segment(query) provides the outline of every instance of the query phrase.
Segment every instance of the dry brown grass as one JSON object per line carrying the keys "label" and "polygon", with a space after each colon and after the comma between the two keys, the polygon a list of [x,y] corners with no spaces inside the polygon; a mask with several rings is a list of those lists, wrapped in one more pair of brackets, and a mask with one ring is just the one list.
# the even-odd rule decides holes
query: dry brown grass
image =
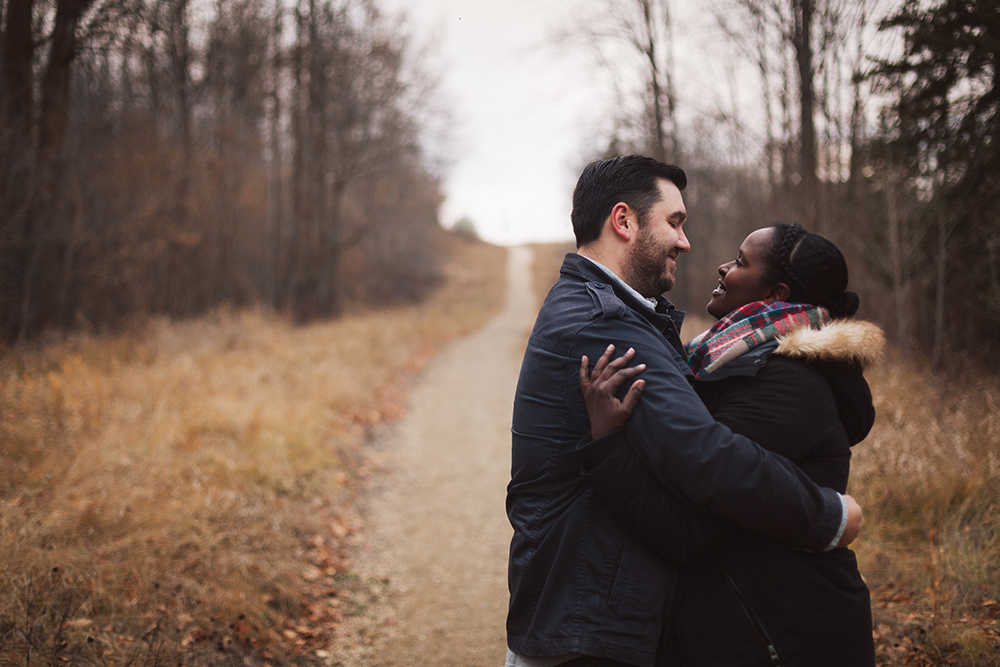
{"label": "dry brown grass", "polygon": [[[891,356],[869,374],[878,412],[875,428],[867,440],[856,447],[850,489],[865,509],[867,525],[856,547],[862,572],[873,591],[873,605],[881,664],[1000,665],[1000,461],[1000,388],[995,377],[959,380],[936,377],[926,365]],[[918,655],[925,655],[930,662],[918,662]]]}
{"label": "dry brown grass", "polygon": [[539,306],[559,276],[559,270],[566,253],[575,252],[576,248],[573,242],[558,243],[532,244],[535,257],[532,268],[536,300]]}
{"label": "dry brown grass", "polygon": [[505,249],[449,238],[448,281],[427,303],[381,312],[356,312],[337,321],[295,328],[282,318],[257,311],[225,312],[185,323],[154,322],[137,333],[107,339],[82,335],[0,357],[0,568],[0,663],[142,664],[283,662],[309,646],[318,626],[332,627],[337,620],[336,578],[346,567],[340,543],[358,524],[350,509],[351,479],[366,472],[361,447],[368,426],[401,413],[406,379],[441,342],[478,327],[503,305]]}

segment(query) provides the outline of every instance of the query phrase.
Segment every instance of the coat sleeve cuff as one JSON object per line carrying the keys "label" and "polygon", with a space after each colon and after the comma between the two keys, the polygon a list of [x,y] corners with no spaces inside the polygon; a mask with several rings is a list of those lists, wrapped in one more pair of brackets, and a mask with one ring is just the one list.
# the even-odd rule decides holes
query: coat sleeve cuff
{"label": "coat sleeve cuff", "polygon": [[847,525],[849,512],[847,504],[842,494],[838,494],[842,510],[842,515],[839,528],[830,543],[825,547],[823,551],[830,551],[837,547],[837,545],[843,535]]}

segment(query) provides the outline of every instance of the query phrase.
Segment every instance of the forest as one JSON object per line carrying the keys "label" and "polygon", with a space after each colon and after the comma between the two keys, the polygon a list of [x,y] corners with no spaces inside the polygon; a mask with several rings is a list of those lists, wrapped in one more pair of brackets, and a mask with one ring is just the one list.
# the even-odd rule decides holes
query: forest
{"label": "forest", "polygon": [[432,236],[440,195],[433,158],[423,150],[424,115],[433,110],[432,87],[406,40],[371,2],[323,2],[87,0],[3,1],[0,175],[0,338],[8,343],[30,339],[47,329],[106,328],[149,315],[192,316],[217,306],[262,304],[304,319],[335,315],[352,299],[404,300],[417,297],[435,282]]}
{"label": "forest", "polygon": [[[432,136],[448,116],[432,74],[422,68],[422,53],[402,24],[370,0],[1,0],[0,67],[0,339],[9,344],[34,338],[45,330],[103,329],[151,315],[192,316],[217,306],[261,304],[304,320],[337,314],[352,301],[418,299],[436,279],[434,242],[444,159]],[[941,363],[945,354],[967,353],[996,362],[1000,349],[1000,228],[995,211],[1000,193],[997,60],[1000,6],[995,0],[730,0],[710,8],[738,69],[752,74],[752,113],[734,98],[712,110],[694,105],[676,85],[675,30],[670,0],[594,0],[563,36],[590,51],[617,79],[621,101],[594,142],[592,156],[638,152],[683,165],[693,177],[688,206],[701,222],[691,230],[694,247],[674,298],[684,307],[712,281],[720,247],[735,247],[747,230],[779,220],[798,221],[846,248],[866,315],[883,323],[897,346]]]}
{"label": "forest", "polygon": [[[391,452],[379,438],[407,413],[410,390],[443,346],[481,329],[504,308],[506,249],[477,241],[473,219],[448,232],[441,227],[450,110],[426,46],[376,0],[0,0],[0,594],[0,664],[330,665],[393,634],[396,615],[356,638],[343,632],[389,584],[361,580],[353,560],[364,537],[366,486],[386,469]],[[681,164],[689,174],[690,251],[670,299],[699,314],[717,269],[750,230],[779,221],[798,222],[835,240],[847,255],[863,318],[880,322],[891,342],[888,356],[869,376],[879,415],[875,430],[855,454],[850,490],[864,506],[867,526],[855,549],[872,596],[878,665],[1000,665],[1000,471],[997,455],[1000,438],[1000,224],[1000,108],[1000,0],[720,0],[698,10],[712,27],[701,47],[730,59],[715,100],[698,100],[680,84],[681,0],[588,0],[551,43],[580,50],[611,83],[615,103],[576,165],[602,156],[638,152]],[[535,288],[544,294],[567,247],[536,246]],[[495,599],[454,613],[466,620],[505,604]]]}
{"label": "forest", "polygon": [[733,55],[728,81],[719,81],[720,88],[749,89],[749,93],[726,95],[714,105],[696,104],[677,86],[677,40],[685,26],[677,26],[670,0],[602,1],[599,10],[566,31],[565,38],[592,52],[598,65],[613,73],[625,102],[611,116],[601,150],[605,155],[638,152],[681,164],[689,173],[688,203],[692,252],[679,266],[682,273],[672,298],[689,311],[700,312],[720,258],[719,253],[737,247],[748,231],[779,221],[795,222],[834,240],[847,254],[852,273],[852,288],[862,296],[862,316],[881,322],[897,349],[929,359],[939,368],[956,353],[987,360],[995,373],[1000,340],[995,332],[1000,320],[1000,147],[998,141],[1000,3],[995,0],[859,0],[735,0],[707,7],[726,40],[703,45]]}

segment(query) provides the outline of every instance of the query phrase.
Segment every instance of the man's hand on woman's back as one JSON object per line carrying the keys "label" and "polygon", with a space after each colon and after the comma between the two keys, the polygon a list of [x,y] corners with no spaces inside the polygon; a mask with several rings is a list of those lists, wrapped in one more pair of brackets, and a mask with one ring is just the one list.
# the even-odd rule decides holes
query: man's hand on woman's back
{"label": "man's hand on woman's back", "polygon": [[846,547],[854,541],[859,535],[864,522],[862,509],[853,497],[848,494],[843,496],[848,509],[848,519],[846,527],[839,542],[837,543],[837,547]]}

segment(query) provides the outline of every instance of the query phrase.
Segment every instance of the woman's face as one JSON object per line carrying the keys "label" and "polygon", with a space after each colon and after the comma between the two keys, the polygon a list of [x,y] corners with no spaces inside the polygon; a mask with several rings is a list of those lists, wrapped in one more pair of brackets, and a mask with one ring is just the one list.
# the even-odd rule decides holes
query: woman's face
{"label": "woman's face", "polygon": [[765,285],[761,279],[765,272],[764,256],[775,232],[775,228],[764,228],[751,233],[742,244],[736,258],[720,266],[718,270],[720,275],[718,287],[712,292],[712,297],[707,306],[707,312],[718,320],[738,308],[752,302],[761,300],[787,298],[787,287],[782,283],[775,285]]}

